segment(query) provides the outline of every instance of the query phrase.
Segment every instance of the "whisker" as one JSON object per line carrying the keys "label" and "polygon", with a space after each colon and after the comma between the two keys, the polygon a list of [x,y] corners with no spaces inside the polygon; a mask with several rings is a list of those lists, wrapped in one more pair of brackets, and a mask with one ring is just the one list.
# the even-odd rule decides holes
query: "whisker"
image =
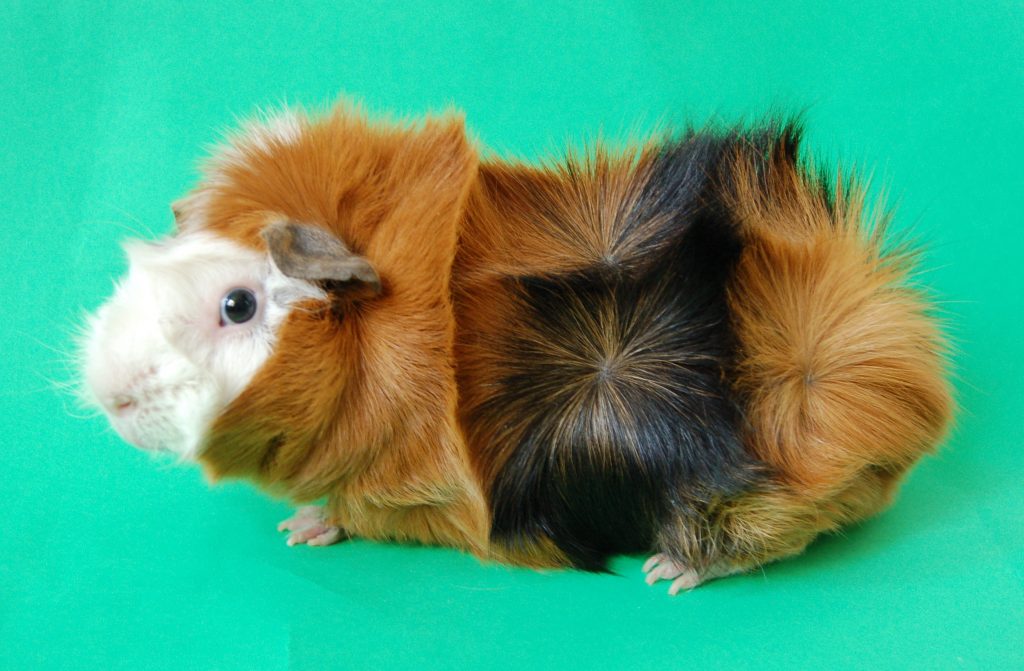
{"label": "whisker", "polygon": [[92,413],[88,414],[79,414],[75,412],[70,411],[65,407],[64,413],[69,417],[77,420],[84,421],[91,421],[99,417],[103,414],[98,410]]}
{"label": "whisker", "polygon": [[123,216],[127,218],[140,227],[148,239],[154,239],[159,237],[145,222],[135,215],[114,203],[102,203],[106,206],[118,212]]}
{"label": "whisker", "polygon": [[91,223],[97,224],[106,227],[116,228],[128,234],[128,237],[134,238],[145,239],[148,234],[146,231],[141,231],[129,224],[119,220],[113,219],[91,219]]}
{"label": "whisker", "polygon": [[73,350],[62,349],[55,345],[46,342],[26,332],[23,331],[18,334],[33,342],[37,345],[61,357],[62,361],[71,360],[77,357],[77,352]]}

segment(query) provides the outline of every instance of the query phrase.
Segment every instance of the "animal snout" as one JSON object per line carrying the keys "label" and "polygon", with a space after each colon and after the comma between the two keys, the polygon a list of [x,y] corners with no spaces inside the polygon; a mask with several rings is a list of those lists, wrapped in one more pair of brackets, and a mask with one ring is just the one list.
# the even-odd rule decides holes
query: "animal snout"
{"label": "animal snout", "polygon": [[128,413],[134,409],[137,405],[137,399],[129,394],[117,394],[112,398],[108,404],[112,412],[117,415],[123,415]]}
{"label": "animal snout", "polygon": [[91,381],[97,397],[110,415],[122,418],[132,413],[140,407],[151,393],[154,381],[157,376],[156,366],[149,366],[139,369],[112,366],[106,374],[97,376]]}

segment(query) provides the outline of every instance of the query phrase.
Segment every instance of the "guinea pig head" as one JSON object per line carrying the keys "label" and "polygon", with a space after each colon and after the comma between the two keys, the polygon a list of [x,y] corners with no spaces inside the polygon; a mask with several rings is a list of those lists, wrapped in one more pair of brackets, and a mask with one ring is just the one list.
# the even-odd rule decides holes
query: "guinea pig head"
{"label": "guinea pig head", "polygon": [[377,124],[346,104],[317,119],[289,112],[246,126],[206,163],[202,183],[174,205],[176,233],[160,241],[126,243],[130,269],[110,300],[89,319],[82,360],[86,386],[124,440],[145,449],[167,451],[201,462],[211,477],[246,477],[301,499],[322,496],[330,484],[369,467],[409,436],[431,441],[452,433],[455,387],[450,357],[453,327],[448,285],[462,207],[476,170],[476,156],[457,117],[431,118],[419,125]]}
{"label": "guinea pig head", "polygon": [[287,277],[267,255],[204,231],[195,231],[152,243],[135,241],[124,244],[130,265],[127,277],[119,284],[113,297],[90,318],[83,376],[94,401],[107,413],[112,425],[125,440],[141,448],[175,453],[186,459],[195,457],[210,422],[223,407],[240,394],[272,352],[278,331],[295,304],[305,299],[322,300],[325,292],[310,282]]}

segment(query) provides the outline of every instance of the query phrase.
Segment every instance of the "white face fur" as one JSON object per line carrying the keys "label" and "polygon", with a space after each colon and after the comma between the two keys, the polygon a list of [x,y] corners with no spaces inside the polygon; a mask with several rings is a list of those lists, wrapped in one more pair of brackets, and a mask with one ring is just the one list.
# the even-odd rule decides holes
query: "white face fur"
{"label": "white face fur", "polygon": [[[278,331],[296,301],[308,298],[325,299],[324,293],[312,283],[284,276],[267,254],[248,249],[207,232],[194,230],[156,243],[133,241],[125,245],[130,264],[128,275],[118,286],[113,297],[89,319],[84,349],[84,376],[90,400],[103,409],[115,429],[127,441],[143,449],[173,452],[185,459],[194,459],[211,422],[243,391],[273,351]],[[256,300],[252,311],[250,297]]]}

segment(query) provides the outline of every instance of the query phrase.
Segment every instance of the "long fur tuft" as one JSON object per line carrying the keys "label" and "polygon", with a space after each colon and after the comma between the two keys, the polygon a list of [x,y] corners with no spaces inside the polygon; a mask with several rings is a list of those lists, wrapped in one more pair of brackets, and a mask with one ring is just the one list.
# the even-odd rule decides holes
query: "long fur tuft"
{"label": "long fur tuft", "polygon": [[613,158],[599,148],[587,159],[568,159],[555,170],[542,171],[503,164],[484,165],[470,200],[454,277],[459,327],[457,345],[462,414],[473,458],[491,499],[493,542],[523,562],[545,564],[544,548],[580,567],[600,570],[610,554],[650,549],[661,524],[684,509],[699,517],[714,500],[736,496],[762,477],[758,463],[744,451],[725,375],[731,365],[733,345],[725,296],[725,285],[742,245],[731,222],[706,204],[712,176],[728,148],[728,135],[690,134]]}

